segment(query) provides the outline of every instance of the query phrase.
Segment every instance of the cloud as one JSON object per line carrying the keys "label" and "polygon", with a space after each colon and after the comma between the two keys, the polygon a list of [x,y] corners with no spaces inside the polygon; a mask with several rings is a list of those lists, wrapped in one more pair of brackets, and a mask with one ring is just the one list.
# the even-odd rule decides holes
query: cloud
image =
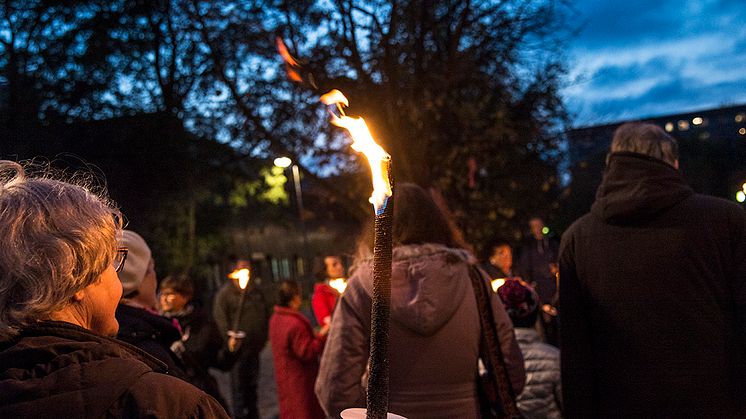
{"label": "cloud", "polygon": [[665,0],[657,3],[629,0],[622,4],[581,0],[575,6],[587,20],[584,31],[570,43],[570,77],[572,81],[563,91],[568,107],[576,116],[576,126],[656,115],[689,111],[709,106],[746,102],[746,26],[742,23],[746,18],[746,10],[741,1],[723,0],[709,0],[678,2]]}

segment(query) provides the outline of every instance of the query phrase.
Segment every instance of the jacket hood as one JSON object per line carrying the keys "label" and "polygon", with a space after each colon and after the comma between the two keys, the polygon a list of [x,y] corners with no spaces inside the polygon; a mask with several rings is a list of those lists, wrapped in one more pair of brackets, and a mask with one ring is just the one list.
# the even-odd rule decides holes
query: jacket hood
{"label": "jacket hood", "polygon": [[113,403],[142,375],[151,371],[166,372],[165,365],[136,348],[109,338],[101,337],[75,325],[59,322],[45,322],[26,328],[17,339],[0,344],[0,413],[7,411],[32,415],[36,418],[75,417],[102,417]]}
{"label": "jacket hood", "polygon": [[[468,272],[468,265],[476,263],[474,257],[467,251],[435,244],[397,246],[393,250],[391,293],[391,319],[420,335],[429,336],[435,333],[449,321],[461,304],[466,292],[472,290]],[[361,278],[365,278],[362,283],[367,294],[372,296],[372,260],[368,259],[359,264]]]}
{"label": "jacket hood", "polygon": [[693,193],[679,170],[659,160],[643,155],[625,152],[611,154],[605,171],[602,182],[597,191],[596,199],[591,208],[591,212],[609,224],[625,225],[649,220],[683,200]]}

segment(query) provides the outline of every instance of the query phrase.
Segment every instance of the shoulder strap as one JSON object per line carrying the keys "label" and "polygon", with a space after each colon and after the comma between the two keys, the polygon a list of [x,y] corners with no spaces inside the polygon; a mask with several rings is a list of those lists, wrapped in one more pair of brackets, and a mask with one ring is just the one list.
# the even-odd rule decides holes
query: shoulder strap
{"label": "shoulder strap", "polygon": [[492,292],[484,278],[475,265],[470,265],[469,273],[476,299],[483,339],[486,354],[480,354],[486,367],[496,382],[496,386],[502,410],[501,414],[505,417],[512,418],[522,418],[515,401],[515,394],[508,375],[500,344],[490,300]]}

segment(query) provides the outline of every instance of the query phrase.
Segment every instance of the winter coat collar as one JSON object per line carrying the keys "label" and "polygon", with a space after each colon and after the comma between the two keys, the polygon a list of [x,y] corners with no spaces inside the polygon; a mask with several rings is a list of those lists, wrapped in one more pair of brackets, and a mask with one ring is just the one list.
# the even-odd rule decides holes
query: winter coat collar
{"label": "winter coat collar", "polygon": [[680,172],[665,162],[643,155],[625,152],[611,154],[604,175],[603,180],[597,191],[596,199],[590,211],[608,223],[622,225],[648,221],[693,194]]}
{"label": "winter coat collar", "polygon": [[[91,342],[97,344],[100,350],[95,352],[93,356],[114,356],[128,358],[135,358],[144,363],[155,372],[167,373],[167,366],[161,361],[135,346],[119,340],[99,335],[79,326],[70,323],[59,321],[43,321],[28,326],[14,339],[0,344],[0,351],[12,350],[15,345],[25,338],[43,337],[48,336],[79,342]],[[2,365],[2,355],[0,355],[0,368]],[[103,345],[114,345],[112,346],[101,346]]]}

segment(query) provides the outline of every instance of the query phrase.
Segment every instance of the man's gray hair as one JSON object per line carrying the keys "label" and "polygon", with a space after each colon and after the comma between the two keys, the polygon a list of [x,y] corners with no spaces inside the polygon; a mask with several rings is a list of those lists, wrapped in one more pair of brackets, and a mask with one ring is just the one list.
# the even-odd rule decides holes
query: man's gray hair
{"label": "man's gray hair", "polygon": [[666,133],[663,129],[656,125],[647,123],[625,123],[617,128],[614,133],[610,151],[611,153],[622,152],[630,152],[649,156],[665,162],[673,166],[679,158],[679,154],[678,145],[675,139]]}
{"label": "man's gray hair", "polygon": [[24,327],[37,321],[49,319],[52,314],[71,302],[75,293],[94,283],[112,262],[117,250],[117,235],[121,229],[121,218],[118,211],[108,199],[93,193],[89,187],[52,179],[49,174],[34,178],[27,177],[23,166],[15,162],[0,160],[0,235],[4,243],[0,246],[0,341],[12,338]]}

